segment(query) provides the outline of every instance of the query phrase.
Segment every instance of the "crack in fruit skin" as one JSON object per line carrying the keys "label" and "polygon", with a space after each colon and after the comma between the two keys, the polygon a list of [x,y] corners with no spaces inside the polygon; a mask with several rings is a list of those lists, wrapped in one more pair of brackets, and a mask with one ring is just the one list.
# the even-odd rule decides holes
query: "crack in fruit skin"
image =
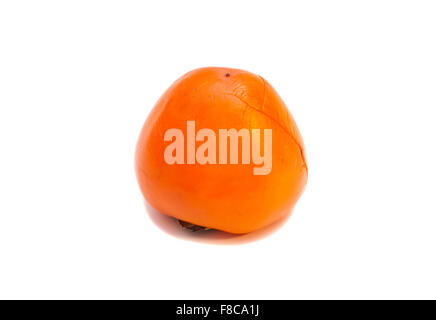
{"label": "crack in fruit skin", "polygon": [[292,133],[292,132],[288,131],[280,122],[270,115],[263,111],[264,105],[265,107],[266,95],[266,83],[264,79],[260,76],[258,76],[262,81],[264,86],[263,101],[260,109],[257,108],[253,106],[242,98],[241,96],[236,93],[232,92],[227,92],[226,94],[232,96],[236,98],[246,105],[249,108],[255,111],[260,113],[272,121],[281,129],[286,133],[297,146],[299,148],[301,159],[305,168],[306,172],[308,171],[306,161],[303,150],[303,148]]}

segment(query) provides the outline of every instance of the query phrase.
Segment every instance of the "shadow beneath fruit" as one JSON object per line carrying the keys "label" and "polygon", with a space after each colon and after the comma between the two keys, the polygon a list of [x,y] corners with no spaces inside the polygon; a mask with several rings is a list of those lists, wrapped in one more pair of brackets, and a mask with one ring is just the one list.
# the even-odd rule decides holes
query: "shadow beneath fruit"
{"label": "shadow beneath fruit", "polygon": [[292,210],[283,218],[276,222],[260,230],[245,234],[232,234],[216,230],[205,230],[193,232],[193,231],[183,228],[176,219],[160,213],[144,200],[146,211],[153,223],[166,233],[176,238],[196,242],[220,245],[235,245],[247,243],[260,240],[272,234],[280,228],[288,219],[291,215]]}

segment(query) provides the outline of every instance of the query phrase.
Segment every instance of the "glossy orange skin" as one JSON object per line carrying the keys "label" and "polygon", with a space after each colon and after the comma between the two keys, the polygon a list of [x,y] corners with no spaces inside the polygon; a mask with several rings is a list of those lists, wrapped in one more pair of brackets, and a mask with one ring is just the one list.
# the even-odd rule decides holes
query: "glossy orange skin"
{"label": "glossy orange skin", "polygon": [[[294,120],[283,101],[269,83],[259,76],[245,71],[234,69],[209,67],[197,69],[187,73],[172,84],[155,105],[144,125],[136,149],[136,172],[141,191],[148,202],[161,213],[198,225],[237,234],[246,233],[262,228],[287,215],[298,200],[307,182],[307,168],[302,138]],[[186,164],[186,120],[196,120],[196,131],[202,128],[209,128],[218,134],[218,129],[246,128],[272,129],[272,171],[267,175],[253,175],[254,164]],[[185,164],[167,164],[164,159],[164,151],[169,142],[164,140],[165,131],[171,128],[179,128],[185,133]]]}

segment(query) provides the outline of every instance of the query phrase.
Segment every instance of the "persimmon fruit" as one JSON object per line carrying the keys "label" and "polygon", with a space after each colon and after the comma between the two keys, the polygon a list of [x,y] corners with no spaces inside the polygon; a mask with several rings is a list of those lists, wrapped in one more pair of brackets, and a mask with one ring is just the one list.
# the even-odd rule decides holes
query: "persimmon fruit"
{"label": "persimmon fruit", "polygon": [[[172,84],[156,103],[142,129],[136,148],[135,163],[138,182],[143,195],[152,207],[161,213],[178,219],[184,226],[194,230],[209,228],[237,234],[247,233],[264,227],[286,216],[294,206],[303,191],[307,181],[307,166],[303,140],[295,122],[285,104],[270,84],[260,76],[238,69],[207,67],[188,72]],[[271,157],[271,170],[259,170],[260,161],[248,161],[246,149],[253,151],[248,156],[254,157],[256,145],[263,154],[264,166],[267,160],[267,151]],[[271,132],[271,149],[267,148],[267,132]],[[220,135],[225,128],[229,138]],[[193,123],[197,131],[189,132]],[[237,135],[232,141],[231,131]],[[168,162],[166,157],[173,157],[173,161]]]}

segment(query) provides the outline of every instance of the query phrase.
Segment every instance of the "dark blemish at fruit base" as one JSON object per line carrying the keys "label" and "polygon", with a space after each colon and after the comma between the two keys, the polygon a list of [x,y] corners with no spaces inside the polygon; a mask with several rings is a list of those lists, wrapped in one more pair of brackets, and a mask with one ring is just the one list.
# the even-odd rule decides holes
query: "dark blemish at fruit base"
{"label": "dark blemish at fruit base", "polygon": [[225,77],[226,75],[226,77],[230,77],[230,73],[226,73]]}
{"label": "dark blemish at fruit base", "polygon": [[189,230],[193,232],[204,230],[208,230],[210,229],[202,226],[200,226],[196,225],[188,222],[186,222],[182,220],[178,220],[179,224],[184,228]]}

